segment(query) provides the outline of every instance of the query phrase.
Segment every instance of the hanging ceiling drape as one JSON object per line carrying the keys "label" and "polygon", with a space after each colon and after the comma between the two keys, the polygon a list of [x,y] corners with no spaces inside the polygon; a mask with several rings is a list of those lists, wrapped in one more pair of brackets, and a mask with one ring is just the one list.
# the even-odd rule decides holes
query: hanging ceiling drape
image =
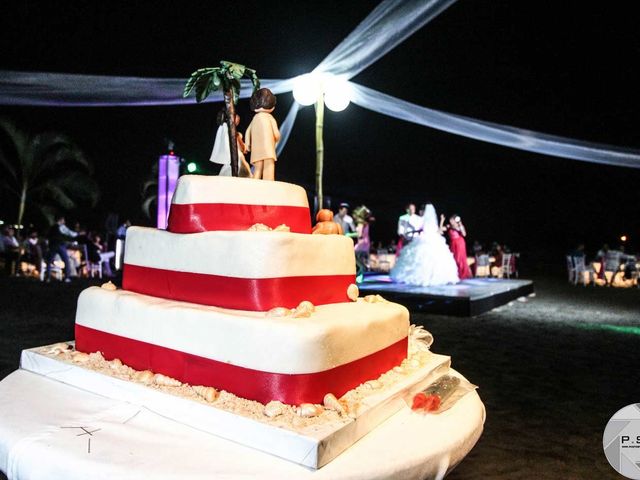
{"label": "hanging ceiling drape", "polygon": [[[362,107],[391,117],[482,141],[547,155],[602,164],[640,168],[640,151],[632,149],[594,143],[532,131],[512,126],[498,124],[435,110],[399,99],[350,81],[353,92],[353,102]],[[0,104],[9,105],[78,107],[178,105],[195,105],[194,99],[181,97],[185,79],[165,78],[120,77],[34,72],[0,71]],[[347,79],[352,78],[394,48],[453,4],[456,0],[384,0],[314,69],[315,73],[331,74]],[[282,151],[291,133],[300,105],[294,102],[281,126],[281,140],[278,145],[278,154]],[[270,89],[277,95],[292,91],[294,79],[262,79],[261,85]],[[248,98],[252,91],[251,81],[243,80],[240,97]],[[214,102],[222,100],[221,92],[215,92],[205,101]]]}

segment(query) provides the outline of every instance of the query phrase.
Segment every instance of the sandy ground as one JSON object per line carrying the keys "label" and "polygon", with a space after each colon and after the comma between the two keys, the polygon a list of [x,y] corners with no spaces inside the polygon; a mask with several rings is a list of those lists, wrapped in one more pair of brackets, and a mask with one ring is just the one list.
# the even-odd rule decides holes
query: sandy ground
{"label": "sandy ground", "polygon": [[[611,469],[602,453],[602,433],[607,420],[620,408],[640,401],[640,289],[572,287],[561,279],[535,278],[536,297],[509,305],[474,318],[458,318],[420,314],[412,314],[413,323],[423,324],[435,337],[434,351],[452,356],[454,367],[480,388],[479,392],[488,409],[484,435],[469,455],[448,478],[453,479],[580,479],[623,478]],[[58,283],[44,284],[23,279],[0,278],[0,379],[17,368],[21,349],[72,339],[77,294],[89,283],[81,282],[68,285]]]}

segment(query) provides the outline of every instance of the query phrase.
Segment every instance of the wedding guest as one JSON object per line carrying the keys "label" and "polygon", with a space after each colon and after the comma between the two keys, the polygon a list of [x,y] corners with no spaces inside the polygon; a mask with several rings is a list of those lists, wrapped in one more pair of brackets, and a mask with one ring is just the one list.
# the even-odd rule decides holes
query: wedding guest
{"label": "wedding guest", "polygon": [[604,258],[605,254],[606,255],[610,248],[609,248],[608,244],[605,243],[598,251],[596,255],[596,257],[600,258]]}
{"label": "wedding guest", "polygon": [[492,258],[491,267],[491,275],[495,277],[500,277],[502,274],[502,267],[503,255],[504,251],[502,245],[495,241],[492,243],[491,254]]}
{"label": "wedding guest", "polygon": [[454,257],[458,270],[458,275],[461,280],[472,277],[472,275],[467,260],[466,244],[465,240],[466,234],[466,230],[460,216],[454,213],[449,219],[449,224],[444,226],[445,216],[441,215],[440,227],[441,231],[445,231],[448,233],[450,244],[450,249]]}
{"label": "wedding guest", "polygon": [[16,273],[18,264],[20,257],[20,244],[15,235],[15,229],[11,227],[6,227],[3,231],[1,240],[3,245],[3,254],[5,261],[5,274],[10,276]]}
{"label": "wedding guest", "polygon": [[87,252],[92,263],[101,263],[103,275],[107,277],[112,277],[113,275],[110,264],[110,260],[115,257],[115,251],[106,251],[106,246],[102,242],[101,235],[93,233],[90,237],[91,241],[90,241],[91,249]]}
{"label": "wedding guest", "polygon": [[350,207],[348,203],[341,203],[339,206],[338,213],[334,217],[334,222],[338,223],[341,227],[344,235],[351,237],[357,237],[356,228],[355,224],[353,219],[348,213]]}
{"label": "wedding guest", "polygon": [[573,249],[569,251],[568,255],[572,257],[585,257],[585,246],[582,242]]}
{"label": "wedding guest", "polygon": [[475,256],[480,255],[484,253],[484,250],[482,244],[477,240],[475,240],[472,247],[472,250]]}
{"label": "wedding guest", "polygon": [[356,208],[353,213],[356,224],[357,238],[357,242],[355,246],[356,261],[362,263],[367,269],[371,245],[369,230],[370,222],[376,220],[372,217],[370,209],[363,205]]}
{"label": "wedding guest", "polygon": [[47,264],[46,271],[46,282],[50,281],[51,273],[51,265],[56,255],[59,255],[64,264],[64,269],[65,276],[64,281],[68,283],[71,281],[71,265],[67,250],[68,242],[76,238],[78,233],[68,228],[65,224],[65,217],[59,216],[48,232],[48,250],[46,260]]}
{"label": "wedding guest", "polygon": [[43,256],[42,242],[41,241],[36,230],[32,230],[29,235],[27,239],[23,243],[25,253],[24,257],[26,261],[34,265],[37,273],[40,273],[42,268]]}
{"label": "wedding guest", "polygon": [[126,236],[126,232],[127,230],[131,225],[131,221],[127,219],[125,222],[120,225],[117,229],[116,235],[118,239],[125,240]]}

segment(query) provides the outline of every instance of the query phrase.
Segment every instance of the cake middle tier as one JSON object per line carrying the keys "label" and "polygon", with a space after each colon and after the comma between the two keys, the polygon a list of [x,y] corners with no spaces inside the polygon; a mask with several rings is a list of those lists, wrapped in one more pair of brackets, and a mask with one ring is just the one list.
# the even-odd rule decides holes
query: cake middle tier
{"label": "cake middle tier", "polygon": [[83,291],[79,297],[76,319],[76,349],[83,352],[101,351],[107,359],[117,358],[137,370],[151,370],[193,385],[204,385],[226,390],[242,397],[266,403],[272,400],[279,400],[289,404],[320,403],[326,393],[333,393],[338,397],[361,383],[375,378],[402,362],[407,355],[407,338],[409,327],[409,313],[403,306],[392,303],[367,303],[361,299],[357,302],[319,306],[309,318],[271,317],[264,313],[231,310],[159,299],[124,291],[109,291],[96,286]]}
{"label": "cake middle tier", "polygon": [[157,297],[240,310],[265,311],[275,307],[293,308],[306,299],[316,305],[349,301],[347,289],[355,280],[355,261],[352,239],[336,235],[310,235],[271,231],[223,231],[188,234],[177,234],[150,228],[132,227],[127,230],[123,279],[123,289]]}

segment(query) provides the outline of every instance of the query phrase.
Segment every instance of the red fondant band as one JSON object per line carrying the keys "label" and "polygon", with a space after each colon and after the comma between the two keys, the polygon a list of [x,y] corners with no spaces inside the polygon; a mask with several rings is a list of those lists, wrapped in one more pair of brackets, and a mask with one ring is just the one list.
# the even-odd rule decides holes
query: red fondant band
{"label": "red fondant band", "polygon": [[152,296],[232,309],[259,311],[266,311],[277,306],[293,308],[305,299],[316,305],[332,303],[348,302],[347,289],[350,284],[355,283],[355,275],[302,276],[256,279],[231,277],[169,270],[125,264],[123,278],[123,289]]}
{"label": "red fondant band", "polygon": [[[210,386],[233,393],[238,396],[265,403],[276,399],[288,404],[313,403],[322,403],[325,393],[332,393],[339,397],[365,381],[376,378],[381,374],[400,364],[407,355],[407,338],[375,353],[354,361],[322,372],[305,374],[285,374],[265,372],[232,365],[186,353],[93,329],[79,325],[75,325],[76,349],[85,352],[101,351],[106,359],[118,358],[127,365],[137,370],[149,370],[169,376],[191,385],[201,385]],[[278,349],[277,345],[264,347]]]}
{"label": "red fondant band", "polygon": [[290,232],[311,234],[311,224],[310,213],[308,207],[288,206],[226,204],[221,203],[207,204],[171,204],[168,225],[168,230],[175,233],[192,233],[210,231],[234,231],[245,230],[257,223],[261,223],[273,228],[281,224],[285,224],[290,227]]}

